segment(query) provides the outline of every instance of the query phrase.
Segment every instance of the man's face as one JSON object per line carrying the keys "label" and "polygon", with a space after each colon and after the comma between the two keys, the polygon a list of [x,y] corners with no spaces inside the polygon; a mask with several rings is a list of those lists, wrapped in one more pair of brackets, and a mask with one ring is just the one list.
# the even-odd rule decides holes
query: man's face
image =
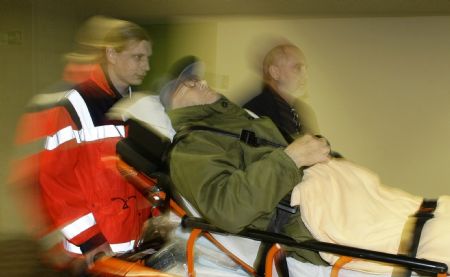
{"label": "man's face", "polygon": [[305,58],[302,52],[295,48],[289,48],[285,50],[286,56],[275,64],[278,69],[279,73],[277,77],[278,87],[287,93],[293,93],[300,89],[304,87],[306,83],[306,71]]}
{"label": "man's face", "polygon": [[150,70],[149,61],[152,51],[150,42],[143,40],[138,42],[133,40],[128,42],[124,50],[120,52],[111,49],[108,55],[108,67],[111,80],[116,88],[120,90],[131,85],[140,85],[149,70]]}
{"label": "man's face", "polygon": [[182,82],[177,88],[172,97],[172,109],[180,108],[189,106],[202,105],[210,104],[216,102],[220,98],[220,94],[210,88],[205,80],[191,79]]}

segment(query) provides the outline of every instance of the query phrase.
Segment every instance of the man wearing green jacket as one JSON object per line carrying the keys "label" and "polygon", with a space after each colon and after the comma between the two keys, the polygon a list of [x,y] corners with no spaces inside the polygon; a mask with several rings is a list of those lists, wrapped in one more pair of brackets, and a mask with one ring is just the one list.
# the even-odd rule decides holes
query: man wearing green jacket
{"label": "man wearing green jacket", "polygon": [[[174,80],[170,82],[161,90],[160,97],[177,132],[190,126],[206,126],[238,134],[244,129],[253,132],[260,139],[268,140],[274,145],[265,144],[258,146],[252,146],[234,137],[214,132],[202,130],[191,131],[176,143],[169,156],[170,175],[176,190],[188,200],[202,215],[205,219],[222,229],[232,233],[236,233],[247,227],[266,230],[278,203],[302,180],[302,167],[328,161],[330,149],[325,140],[308,135],[297,139],[289,145],[269,118],[255,118],[220,94],[210,89],[204,80],[199,80],[194,74],[191,66],[187,68]],[[311,235],[302,222],[299,213],[290,216],[288,222],[281,228],[281,232],[299,241],[311,239]],[[288,254],[302,261],[306,261],[316,264],[325,264],[316,252],[298,249],[288,249]]]}

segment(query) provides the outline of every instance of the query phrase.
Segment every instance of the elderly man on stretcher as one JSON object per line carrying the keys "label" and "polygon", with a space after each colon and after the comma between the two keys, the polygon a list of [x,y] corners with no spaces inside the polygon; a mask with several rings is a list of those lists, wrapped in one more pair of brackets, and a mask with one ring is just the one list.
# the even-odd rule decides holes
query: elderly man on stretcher
{"label": "elderly man on stretcher", "polygon": [[[256,118],[213,90],[195,74],[198,64],[192,64],[184,69],[181,74],[162,87],[160,97],[177,134],[173,139],[173,147],[169,156],[170,176],[177,191],[187,199],[206,220],[226,231],[236,233],[248,227],[279,232],[300,241],[313,239],[391,253],[398,253],[404,227],[409,217],[419,209],[422,199],[398,190],[381,185],[374,173],[342,159],[331,159],[330,148],[324,139],[308,135],[298,138],[288,145],[269,118]],[[418,250],[418,257],[450,264],[450,202],[448,197],[443,197],[439,200],[434,217],[425,226]],[[333,264],[337,259],[334,255],[319,253],[301,249],[287,248],[288,256],[317,265]],[[364,262],[353,262],[350,268],[373,273],[389,273],[393,268],[381,264]],[[292,191],[291,206],[299,205],[301,211],[292,212],[280,219],[276,207]]]}

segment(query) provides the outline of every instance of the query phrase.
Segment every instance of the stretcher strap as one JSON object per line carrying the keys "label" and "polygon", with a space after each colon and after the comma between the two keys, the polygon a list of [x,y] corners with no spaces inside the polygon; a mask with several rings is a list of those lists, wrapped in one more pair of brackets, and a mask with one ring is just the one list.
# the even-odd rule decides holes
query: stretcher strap
{"label": "stretcher strap", "polygon": [[[273,216],[267,227],[267,232],[280,233],[284,225],[288,222],[290,217],[292,214],[291,212],[281,208],[277,207]],[[270,251],[273,244],[262,242],[259,248],[257,257],[255,263],[255,267],[259,276],[266,276],[267,273],[265,272],[266,268],[265,263],[266,258]],[[289,273],[288,269],[287,262],[285,255],[283,254],[277,259],[275,264],[279,276],[284,277],[289,277]]]}
{"label": "stretcher strap", "polygon": [[255,132],[243,129],[240,134],[238,134],[224,130],[216,128],[205,126],[188,126],[178,131],[172,143],[171,148],[193,131],[204,131],[211,132],[217,134],[234,138],[239,140],[248,145],[256,147],[263,146],[271,146],[277,148],[283,148],[287,146],[282,144],[281,144],[264,139],[256,136]]}
{"label": "stretcher strap", "polygon": [[[416,257],[422,231],[425,224],[428,220],[434,217],[434,212],[437,206],[437,200],[435,199],[430,200],[424,199],[421,204],[417,212],[406,222],[398,252],[399,254],[403,254],[409,257]],[[398,276],[411,276],[411,269],[395,269],[393,275]],[[412,231],[410,224],[414,224]]]}
{"label": "stretcher strap", "polygon": [[415,215],[417,219],[412,241],[411,246],[408,253],[411,257],[415,257],[416,256],[420,238],[422,231],[423,227],[428,220],[434,217],[434,212],[437,206],[437,200],[433,199],[434,200],[428,200],[424,199],[418,211]]}

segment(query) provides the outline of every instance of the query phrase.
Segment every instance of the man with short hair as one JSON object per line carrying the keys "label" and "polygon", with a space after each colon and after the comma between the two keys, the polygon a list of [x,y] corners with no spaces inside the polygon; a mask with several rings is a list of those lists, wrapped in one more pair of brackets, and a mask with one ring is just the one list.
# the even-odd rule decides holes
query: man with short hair
{"label": "man with short hair", "polygon": [[[200,213],[208,221],[226,231],[236,233],[247,227],[266,230],[279,202],[301,181],[303,167],[328,161],[330,149],[325,140],[308,135],[296,139],[289,145],[269,118],[255,118],[220,94],[208,87],[207,83],[194,75],[195,71],[188,68],[175,79],[162,88],[160,97],[167,110],[173,126],[178,133],[174,139],[174,144],[169,156],[170,176],[177,191],[187,199]],[[279,230],[299,241],[311,239],[311,235],[301,221],[298,212],[289,216],[288,221]],[[296,258],[318,264],[324,263],[316,252],[296,249],[289,252]],[[254,134],[255,144],[245,142],[229,134],[241,134],[244,130]]]}
{"label": "man with short hair", "polygon": [[89,79],[68,91],[53,110],[55,121],[48,123],[52,133],[46,138],[45,149],[40,160],[40,184],[45,205],[56,229],[61,231],[64,236],[64,249],[72,254],[85,254],[89,263],[100,255],[127,251],[133,249],[135,242],[139,237],[145,220],[149,217],[149,207],[143,196],[120,175],[115,164],[115,144],[126,135],[126,130],[123,122],[111,121],[105,115],[112,105],[122,98],[131,96],[132,91],[131,86],[140,85],[150,68],[149,59],[152,53],[151,42],[146,32],[139,26],[131,22],[113,19],[105,19],[110,27],[100,44],[95,46],[101,48],[101,57],[99,63],[94,66]]}
{"label": "man with short hair", "polygon": [[[305,133],[318,134],[319,132],[314,113],[308,105],[294,96],[295,92],[305,87],[306,83],[306,60],[302,51],[296,46],[292,44],[287,43],[278,45],[270,50],[266,55],[262,63],[263,71],[263,87],[260,93],[242,106],[260,116],[266,116],[272,119],[275,124],[283,134],[288,141],[295,137]],[[297,111],[298,108],[300,116]]]}

